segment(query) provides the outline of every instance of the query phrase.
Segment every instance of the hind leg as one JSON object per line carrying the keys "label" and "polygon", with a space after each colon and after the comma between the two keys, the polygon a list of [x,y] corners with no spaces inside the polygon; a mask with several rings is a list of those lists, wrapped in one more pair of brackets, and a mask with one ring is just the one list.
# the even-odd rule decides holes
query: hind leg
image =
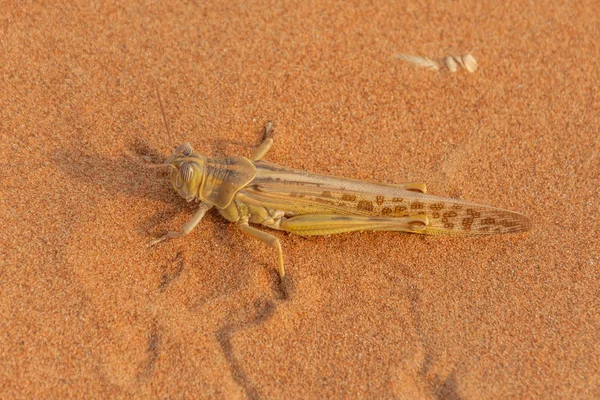
{"label": "hind leg", "polygon": [[422,233],[429,224],[428,216],[424,215],[416,215],[408,217],[394,218],[339,215],[308,214],[292,217],[286,220],[281,224],[280,229],[296,234],[308,236],[334,234],[358,231],[399,231],[415,233]]}
{"label": "hind leg", "polygon": [[427,193],[426,187],[425,183],[416,182],[413,182],[409,183],[396,184],[393,186],[398,186],[405,190],[406,190],[423,193]]}

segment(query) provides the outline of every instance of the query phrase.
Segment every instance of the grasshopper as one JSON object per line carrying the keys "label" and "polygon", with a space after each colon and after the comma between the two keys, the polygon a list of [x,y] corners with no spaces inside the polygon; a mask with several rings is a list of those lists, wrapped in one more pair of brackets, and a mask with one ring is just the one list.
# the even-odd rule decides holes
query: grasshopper
{"label": "grasshopper", "polygon": [[162,166],[170,167],[170,180],[174,189],[186,200],[199,202],[199,208],[180,231],[168,233],[148,244],[152,246],[165,240],[185,236],[195,228],[209,209],[215,207],[224,218],[237,224],[242,232],[264,242],[277,251],[279,274],[283,279],[285,273],[281,243],[276,236],[253,227],[250,223],[305,236],[334,234],[357,231],[397,231],[435,235],[480,235],[523,232],[530,229],[531,221],[520,213],[450,198],[428,195],[425,183],[383,184],[317,174],[285,167],[262,160],[273,144],[273,139],[268,137],[272,124],[268,123],[265,129],[267,137],[249,159],[244,157],[211,158],[195,153],[189,142],[181,144]]}

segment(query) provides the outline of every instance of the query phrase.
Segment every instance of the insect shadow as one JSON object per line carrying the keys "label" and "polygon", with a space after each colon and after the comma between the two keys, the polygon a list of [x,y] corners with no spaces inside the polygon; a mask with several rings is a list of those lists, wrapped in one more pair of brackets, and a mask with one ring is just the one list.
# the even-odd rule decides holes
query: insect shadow
{"label": "insect shadow", "polygon": [[[117,197],[122,196],[143,198],[171,205],[168,209],[157,212],[141,221],[138,227],[141,231],[150,233],[156,226],[171,220],[183,212],[192,213],[196,210],[197,205],[185,202],[171,187],[168,176],[168,169],[149,168],[164,161],[173,149],[158,150],[149,144],[146,140],[139,138],[133,138],[127,145],[121,156],[116,158],[85,151],[77,147],[62,149],[55,153],[52,158],[56,165],[67,174],[83,185],[92,186],[106,192],[111,196]],[[230,145],[252,148],[255,144],[217,139],[209,140],[213,151],[207,156],[223,156]]]}
{"label": "insect shadow", "polygon": [[261,396],[258,390],[246,373],[243,367],[243,364],[236,354],[232,341],[233,336],[238,332],[261,325],[275,314],[276,306],[273,301],[260,298],[255,300],[253,313],[249,310],[242,310],[241,315],[245,315],[244,321],[232,321],[220,328],[216,333],[216,338],[224,354],[235,382],[240,385],[249,399],[259,399]]}

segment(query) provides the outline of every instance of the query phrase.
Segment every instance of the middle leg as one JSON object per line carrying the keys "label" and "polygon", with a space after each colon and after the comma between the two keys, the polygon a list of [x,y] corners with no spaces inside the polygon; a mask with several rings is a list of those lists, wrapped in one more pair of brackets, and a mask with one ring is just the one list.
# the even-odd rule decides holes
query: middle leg
{"label": "middle leg", "polygon": [[249,226],[247,222],[242,222],[238,225],[240,230],[248,235],[260,240],[276,250],[278,254],[279,274],[282,279],[285,275],[281,245],[278,238],[268,233],[262,231],[253,227]]}
{"label": "middle leg", "polygon": [[268,121],[265,127],[264,139],[260,146],[257,148],[251,158],[251,161],[257,161],[263,158],[272,146],[273,142],[271,135],[273,124],[271,121]]}

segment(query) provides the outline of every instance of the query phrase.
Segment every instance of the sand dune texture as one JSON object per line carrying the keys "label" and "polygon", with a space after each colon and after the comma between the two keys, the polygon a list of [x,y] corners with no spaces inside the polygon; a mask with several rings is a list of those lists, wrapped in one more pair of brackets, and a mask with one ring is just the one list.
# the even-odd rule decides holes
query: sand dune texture
{"label": "sand dune texture", "polygon": [[[308,1],[122,2],[4,2],[0,7],[0,219],[0,398],[401,398],[600,397],[600,285],[599,216],[600,182],[599,8],[592,2],[537,1],[525,4],[498,2],[382,2]],[[180,142],[189,141],[204,155],[250,155],[259,143],[265,121],[275,121],[275,143],[266,160],[315,172],[390,183],[424,181],[430,192],[519,211],[533,219],[533,229],[527,234],[473,238],[428,237],[392,232],[369,232],[310,238],[274,232],[282,241],[288,277],[280,284],[272,251],[211,211],[192,235],[147,249],[145,244],[169,230],[179,228],[196,209],[172,191],[164,171],[147,168],[145,159],[161,163]],[[477,59],[477,71],[429,71],[398,59],[397,54],[412,54],[437,60],[470,53]],[[171,134],[166,134],[154,86],[157,79]]]}

